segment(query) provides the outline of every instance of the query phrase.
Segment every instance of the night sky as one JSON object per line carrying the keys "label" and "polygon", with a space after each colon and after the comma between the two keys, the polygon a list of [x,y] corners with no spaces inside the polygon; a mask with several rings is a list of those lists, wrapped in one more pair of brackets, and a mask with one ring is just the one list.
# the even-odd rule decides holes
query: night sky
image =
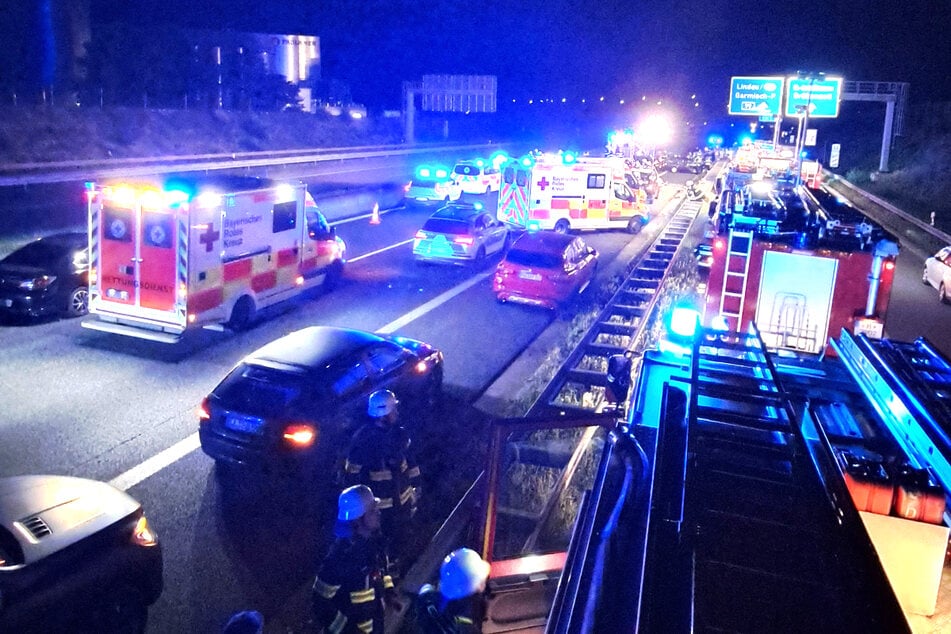
{"label": "night sky", "polygon": [[798,70],[819,71],[851,80],[909,81],[914,102],[951,100],[951,82],[946,71],[951,67],[950,0],[835,0],[809,3],[742,0],[708,0],[702,3],[667,0],[459,0],[441,2],[432,0],[287,0],[282,2],[203,0],[94,0],[95,15],[260,32],[316,34],[320,37],[324,76],[349,82],[356,100],[374,107],[398,107],[401,82],[433,73],[497,75],[500,99],[591,99],[599,97],[664,99],[687,102],[693,93],[713,112],[725,111],[731,75],[784,75]]}

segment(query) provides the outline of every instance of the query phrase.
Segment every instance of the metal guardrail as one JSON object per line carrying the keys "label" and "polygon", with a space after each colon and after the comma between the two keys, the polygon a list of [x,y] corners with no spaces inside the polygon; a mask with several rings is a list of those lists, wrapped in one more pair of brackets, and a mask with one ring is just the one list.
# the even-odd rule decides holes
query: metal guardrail
{"label": "metal guardrail", "polygon": [[598,316],[595,322],[529,410],[527,416],[533,417],[554,411],[562,415],[572,411],[590,413],[599,411],[604,403],[607,375],[608,359],[613,355],[633,351],[650,321],[651,313],[662,295],[661,290],[673,262],[691,226],[701,209],[701,202],[684,201],[648,250],[634,263],[627,278]]}
{"label": "metal guardrail", "polygon": [[347,148],[324,148],[221,154],[192,155],[39,163],[7,164],[0,165],[0,186],[13,186],[83,180],[93,180],[116,177],[138,176],[187,171],[207,171],[293,165],[334,161],[413,155],[437,151],[482,150],[499,147],[497,144],[462,145],[366,146]]}

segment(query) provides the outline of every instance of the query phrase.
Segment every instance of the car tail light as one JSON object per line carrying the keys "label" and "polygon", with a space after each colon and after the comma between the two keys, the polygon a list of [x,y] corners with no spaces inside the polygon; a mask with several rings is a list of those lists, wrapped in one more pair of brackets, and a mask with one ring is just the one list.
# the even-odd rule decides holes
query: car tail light
{"label": "car tail light", "polygon": [[158,545],[158,539],[156,534],[149,525],[147,518],[143,514],[137,521],[131,536],[131,541],[133,545],[144,547],[152,547]]}
{"label": "car tail light", "polygon": [[473,237],[456,237],[454,240],[455,243],[463,245],[470,246],[473,244]]}
{"label": "car tail light", "polygon": [[502,263],[496,268],[496,273],[497,277],[507,277],[513,275],[514,271],[512,267]]}
{"label": "car tail light", "polygon": [[426,360],[421,360],[415,365],[414,370],[417,374],[425,374],[429,369],[429,365]]}
{"label": "car tail light", "polygon": [[198,417],[200,423],[206,422],[210,419],[211,415],[209,402],[209,398],[205,397],[197,408],[196,413]]}
{"label": "car tail light", "polygon": [[414,237],[415,239],[420,240],[426,239],[428,237],[427,233],[422,230],[418,230]]}
{"label": "car tail light", "polygon": [[294,423],[286,426],[284,430],[283,437],[285,441],[289,446],[297,448],[306,448],[312,446],[315,442],[317,438],[317,433],[316,429],[313,425],[304,423]]}

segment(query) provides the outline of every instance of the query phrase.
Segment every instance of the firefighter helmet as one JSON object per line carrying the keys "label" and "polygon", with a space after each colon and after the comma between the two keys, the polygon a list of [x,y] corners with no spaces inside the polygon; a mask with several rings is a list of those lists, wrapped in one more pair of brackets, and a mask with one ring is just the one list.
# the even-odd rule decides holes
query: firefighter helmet
{"label": "firefighter helmet", "polygon": [[369,397],[368,402],[368,415],[375,418],[383,417],[395,411],[398,404],[398,400],[393,392],[387,389],[374,391]]}
{"label": "firefighter helmet", "polygon": [[482,559],[476,552],[468,548],[461,548],[451,552],[443,561],[440,571],[440,592],[447,600],[457,600],[483,591],[490,571],[490,564]]}
{"label": "firefighter helmet", "polygon": [[363,516],[370,510],[378,505],[380,500],[375,497],[371,489],[367,486],[362,484],[349,487],[343,490],[338,497],[338,515],[337,519],[340,521],[350,521],[358,519]]}

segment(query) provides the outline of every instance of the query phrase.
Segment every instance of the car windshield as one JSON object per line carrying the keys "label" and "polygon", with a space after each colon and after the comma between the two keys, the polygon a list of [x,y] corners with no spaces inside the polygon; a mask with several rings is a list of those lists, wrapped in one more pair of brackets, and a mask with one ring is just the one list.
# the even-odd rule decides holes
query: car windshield
{"label": "car windshield", "polygon": [[506,254],[505,259],[510,263],[539,268],[561,268],[563,260],[560,253],[556,254],[545,252],[530,251],[513,248]]}
{"label": "car windshield", "polygon": [[411,186],[421,188],[435,188],[440,181],[432,180],[428,180],[418,179],[411,182]]}
{"label": "car windshield", "polygon": [[270,416],[282,414],[289,407],[298,403],[305,389],[305,375],[301,373],[286,371],[250,364],[242,364],[230,373],[215,390],[214,394],[218,397],[226,408],[260,416]]}
{"label": "car windshield", "polygon": [[30,266],[40,266],[47,265],[59,259],[68,253],[68,248],[61,244],[49,243],[41,240],[33,242],[11,253],[3,262],[10,264]]}
{"label": "car windshield", "polygon": [[425,223],[423,229],[430,232],[458,235],[468,234],[469,230],[468,223],[463,221],[444,218],[430,218]]}

